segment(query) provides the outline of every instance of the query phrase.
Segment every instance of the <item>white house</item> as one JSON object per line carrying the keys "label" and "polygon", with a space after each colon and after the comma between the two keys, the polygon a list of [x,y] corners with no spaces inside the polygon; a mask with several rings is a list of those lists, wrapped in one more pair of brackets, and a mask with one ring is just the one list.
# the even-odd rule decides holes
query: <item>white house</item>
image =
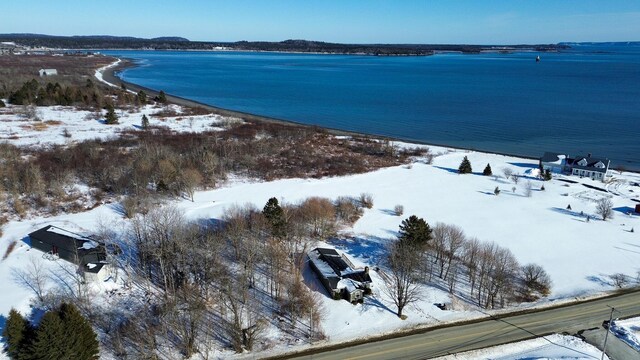
{"label": "white house", "polygon": [[41,69],[39,70],[39,74],[41,77],[48,76],[53,76],[58,75],[58,73],[56,69]]}
{"label": "white house", "polygon": [[577,176],[584,177],[588,177],[594,180],[604,181],[608,172],[610,160],[605,158],[595,158],[590,155],[584,156],[578,156],[573,159],[571,163],[571,174]]}

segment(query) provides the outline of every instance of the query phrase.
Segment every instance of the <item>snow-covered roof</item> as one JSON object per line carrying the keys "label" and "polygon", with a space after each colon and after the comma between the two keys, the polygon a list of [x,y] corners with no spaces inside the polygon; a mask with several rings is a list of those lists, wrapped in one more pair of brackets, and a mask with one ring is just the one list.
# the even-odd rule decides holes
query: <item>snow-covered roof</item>
{"label": "snow-covered roof", "polygon": [[85,241],[92,241],[91,239],[85,236],[66,230],[52,225],[46,231],[72,238]]}
{"label": "snow-covered roof", "polygon": [[327,278],[334,277],[340,277],[327,262],[321,259],[321,254],[317,250],[319,249],[314,249],[308,253],[309,258],[315,266],[318,272],[320,272],[323,276]]}
{"label": "snow-covered roof", "polygon": [[345,289],[350,293],[357,290],[360,283],[353,280],[351,279],[345,278],[343,279],[342,279],[338,282],[337,287],[339,289]]}
{"label": "snow-covered roof", "polygon": [[540,161],[544,163],[551,163],[561,165],[566,161],[568,155],[562,154],[549,152],[545,152],[541,158]]}
{"label": "snow-covered roof", "polygon": [[350,293],[359,287],[365,286],[364,283],[370,283],[371,279],[365,269],[355,269],[351,267],[347,260],[334,249],[326,248],[316,248],[308,253],[308,257],[313,264],[317,272],[323,277],[328,280],[335,289],[342,289],[346,288]]}

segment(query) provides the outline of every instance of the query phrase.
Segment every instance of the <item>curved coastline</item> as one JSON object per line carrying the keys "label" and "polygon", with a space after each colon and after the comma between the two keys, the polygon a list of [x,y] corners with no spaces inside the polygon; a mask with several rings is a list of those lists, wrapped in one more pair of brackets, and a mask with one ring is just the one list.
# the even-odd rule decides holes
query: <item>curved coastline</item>
{"label": "curved coastline", "polygon": [[[385,140],[396,141],[420,145],[444,147],[453,149],[464,150],[502,155],[534,160],[539,159],[537,157],[521,154],[481,150],[444,144],[431,143],[415,140],[392,137],[369,133],[357,132],[300,123],[293,121],[280,119],[217,107],[197,101],[181,97],[165,92],[168,101],[174,104],[189,107],[200,107],[208,110],[215,114],[227,117],[233,117],[242,119],[251,122],[262,122],[282,124],[303,128],[317,129],[321,129],[331,134],[346,136],[365,136]],[[148,95],[155,96],[161,91],[125,81],[116,74],[126,69],[137,66],[131,58],[113,58],[121,61],[118,65],[106,68],[102,73],[103,80],[116,87],[120,84],[124,84],[128,90],[137,92],[143,89]]]}

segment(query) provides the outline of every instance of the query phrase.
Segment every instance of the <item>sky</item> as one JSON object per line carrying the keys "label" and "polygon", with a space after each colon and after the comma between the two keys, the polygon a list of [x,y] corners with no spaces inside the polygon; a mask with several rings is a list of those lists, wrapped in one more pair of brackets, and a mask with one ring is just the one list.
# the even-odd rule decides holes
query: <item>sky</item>
{"label": "sky", "polygon": [[184,0],[180,1],[156,0],[111,0],[107,1],[85,0],[28,0],[16,1],[4,0],[0,10],[0,33],[35,33],[57,35],[109,35],[142,37],[179,36],[198,41],[279,41],[289,39],[300,39],[347,43],[518,44],[596,41],[640,41],[640,0],[461,0],[244,0]]}

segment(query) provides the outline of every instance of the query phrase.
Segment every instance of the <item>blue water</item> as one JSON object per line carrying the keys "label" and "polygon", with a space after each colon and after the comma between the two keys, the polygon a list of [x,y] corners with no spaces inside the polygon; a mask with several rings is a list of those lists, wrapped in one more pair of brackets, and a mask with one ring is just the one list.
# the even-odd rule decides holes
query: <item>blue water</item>
{"label": "blue water", "polygon": [[[587,153],[610,158],[613,163],[640,170],[640,47],[624,46],[579,46],[559,53],[464,54],[441,54],[425,57],[386,57],[300,54],[212,52],[105,51],[105,53],[135,59],[140,66],[127,69],[120,74],[126,81],[219,107],[303,123],[424,142],[490,151],[535,156],[545,151],[554,151],[571,154]],[[541,63],[534,62],[535,55],[541,55]]]}

